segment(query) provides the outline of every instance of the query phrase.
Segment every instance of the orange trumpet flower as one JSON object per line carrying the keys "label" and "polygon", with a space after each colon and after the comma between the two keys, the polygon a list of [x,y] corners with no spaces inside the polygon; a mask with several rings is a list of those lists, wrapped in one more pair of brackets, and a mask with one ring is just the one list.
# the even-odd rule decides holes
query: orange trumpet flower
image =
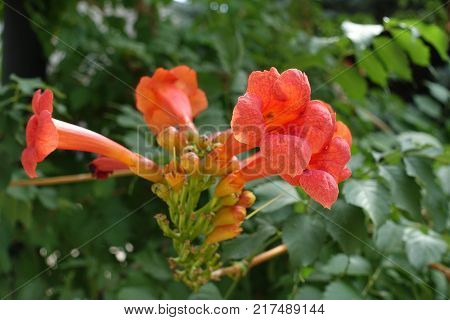
{"label": "orange trumpet flower", "polygon": [[143,113],[146,122],[152,132],[156,134],[168,126],[181,125],[194,128],[193,122],[193,118],[207,108],[207,100],[204,92],[198,88],[196,72],[192,69],[183,65],[168,70],[161,68],[156,69],[155,73],[151,77],[145,76],[141,78],[135,92],[137,109]]}
{"label": "orange trumpet flower", "polygon": [[41,90],[37,90],[33,95],[32,104],[34,115],[29,119],[26,129],[26,140],[27,146],[22,153],[21,161],[25,171],[30,178],[37,177],[36,170],[37,163],[41,162],[51,153],[56,149],[73,150],[96,153],[115,160],[124,164],[136,174],[151,181],[160,181],[162,178],[158,166],[150,160],[143,157],[131,151],[119,144],[99,134],[84,128],[61,121],[52,118],[53,106],[53,95],[51,91],[47,89],[41,95]]}

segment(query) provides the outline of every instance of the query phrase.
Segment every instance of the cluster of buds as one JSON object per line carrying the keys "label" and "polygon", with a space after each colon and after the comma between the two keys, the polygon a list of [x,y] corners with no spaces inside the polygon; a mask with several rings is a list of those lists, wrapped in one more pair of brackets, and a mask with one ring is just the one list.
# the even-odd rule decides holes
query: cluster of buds
{"label": "cluster of buds", "polygon": [[[53,118],[53,96],[51,91],[36,91],[32,101],[33,115],[28,122],[26,130],[26,147],[21,156],[22,165],[30,178],[36,177],[36,166],[56,149],[75,150],[100,154],[89,166],[95,178],[103,179],[115,171],[126,169],[153,183],[151,190],[167,204],[168,214],[159,213],[154,218],[165,236],[171,238],[177,255],[168,260],[175,277],[195,289],[209,280],[213,271],[220,267],[219,243],[234,238],[242,232],[242,224],[247,216],[247,210],[255,203],[255,195],[244,187],[248,181],[278,175],[292,185],[301,187],[308,195],[326,208],[330,208],[338,196],[338,183],[348,178],[352,174],[346,166],[350,158],[351,133],[345,124],[336,120],[336,115],[331,106],[320,100],[310,100],[310,88],[306,74],[292,68],[280,74],[274,67],[270,71],[254,72],[249,76],[247,92],[239,98],[234,110],[230,129],[202,136],[193,123],[193,118],[207,107],[206,95],[198,87],[195,71],[185,66],[179,66],[169,70],[158,68],[151,77],[142,77],[136,89],[136,105],[150,129],[156,136],[157,143],[171,156],[167,164],[158,164],[95,132]],[[206,203],[199,204],[201,197],[208,189],[212,193]],[[254,153],[248,157],[240,160],[237,156],[245,152]]]}

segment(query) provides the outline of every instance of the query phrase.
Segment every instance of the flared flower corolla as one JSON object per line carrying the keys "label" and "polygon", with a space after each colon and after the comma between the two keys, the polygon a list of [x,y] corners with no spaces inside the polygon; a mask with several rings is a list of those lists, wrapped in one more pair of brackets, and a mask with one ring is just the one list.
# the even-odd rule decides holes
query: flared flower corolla
{"label": "flared flower corolla", "polygon": [[172,126],[179,125],[194,128],[192,121],[195,116],[207,108],[207,100],[203,91],[198,88],[196,72],[192,69],[183,65],[168,70],[161,68],[156,69],[155,73],[151,77],[145,76],[141,78],[135,91],[136,99],[136,104],[139,111],[143,113],[145,121],[153,133],[156,134],[168,126]]}

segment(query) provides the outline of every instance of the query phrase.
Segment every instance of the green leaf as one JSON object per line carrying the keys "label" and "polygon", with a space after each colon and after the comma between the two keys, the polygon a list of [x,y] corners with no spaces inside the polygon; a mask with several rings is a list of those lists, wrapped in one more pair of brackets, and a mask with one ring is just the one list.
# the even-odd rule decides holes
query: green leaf
{"label": "green leaf", "polygon": [[441,108],[439,104],[434,100],[430,97],[425,95],[414,95],[413,97],[415,105],[424,113],[429,116],[433,118],[438,119],[441,117]]}
{"label": "green leaf", "polygon": [[399,166],[390,165],[388,166],[380,166],[379,169],[380,176],[384,178],[388,183],[392,196],[393,203],[399,208],[409,212],[416,221],[422,221],[420,199],[421,199],[420,188],[416,183],[413,178],[407,176],[403,168]]}
{"label": "green leaf", "polygon": [[443,166],[438,169],[437,172],[437,176],[439,180],[441,187],[445,194],[450,195],[450,165],[446,165],[448,166]]}
{"label": "green leaf", "polygon": [[358,255],[354,255],[348,256],[344,254],[339,254],[332,256],[330,260],[321,268],[323,272],[333,275],[342,275],[344,274],[356,276],[360,276],[369,275],[372,270],[370,263],[363,257]]}
{"label": "green leaf", "polygon": [[393,253],[401,251],[403,243],[402,240],[404,228],[400,226],[389,220],[378,229],[377,229],[375,233],[375,237],[374,241],[377,248],[384,253]]}
{"label": "green leaf", "polygon": [[408,132],[403,132],[397,136],[397,140],[399,141],[402,152],[406,153],[406,152],[427,157],[435,157],[439,155],[443,152],[443,148],[441,144],[438,139],[431,135],[424,132],[417,132],[412,131]]}
{"label": "green leaf", "polygon": [[417,28],[423,38],[433,46],[439,54],[442,59],[446,61],[449,59],[447,54],[448,48],[448,35],[440,28],[434,24],[427,24],[421,23],[417,24]]}
{"label": "green leaf", "polygon": [[127,287],[121,288],[117,294],[117,299],[122,300],[155,300],[156,298],[149,289],[150,288],[145,287],[135,286],[129,286],[131,287]]}
{"label": "green leaf", "polygon": [[407,80],[411,80],[412,78],[411,70],[406,55],[396,43],[389,38],[384,36],[380,36],[374,39],[373,44],[377,55],[381,60],[386,68],[401,79]]}
{"label": "green leaf", "polygon": [[138,252],[134,258],[136,263],[141,267],[144,272],[148,274],[152,277],[159,280],[164,281],[170,280],[172,275],[165,258],[156,252],[154,247],[150,246],[144,251]]}
{"label": "green leaf", "polygon": [[303,286],[301,286],[294,299],[297,300],[321,300],[323,296],[323,293],[317,288],[313,286],[307,285]]}
{"label": "green leaf", "polygon": [[363,100],[366,94],[367,90],[367,83],[365,79],[360,76],[356,68],[350,67],[344,67],[342,66],[335,71],[331,78],[333,80],[339,84],[348,96],[350,98],[359,100]]}
{"label": "green leaf", "polygon": [[405,164],[407,174],[412,177],[414,177],[419,184],[423,186],[422,193],[423,205],[426,209],[426,213],[430,216],[433,222],[433,228],[438,231],[444,230],[445,228],[447,218],[448,204],[445,195],[437,182],[432,166],[432,160],[430,159],[415,157],[405,157],[403,160]]}
{"label": "green leaf", "polygon": [[362,242],[367,238],[367,232],[364,219],[365,220],[363,212],[357,207],[347,204],[342,200],[338,200],[333,206],[331,212],[324,214],[324,219],[326,223],[326,230],[334,240],[338,242],[340,246],[345,253],[356,253],[361,247]]}
{"label": "green leaf", "polygon": [[192,293],[189,297],[190,300],[223,300],[223,298],[217,286],[210,282],[204,285],[200,288],[198,292]]}
{"label": "green leaf", "polygon": [[231,240],[227,241],[222,244],[222,251],[223,249],[222,258],[224,260],[237,260],[250,257],[262,251],[266,247],[267,241],[270,238],[276,233],[277,229],[263,219],[257,219],[258,227],[257,231],[252,233],[245,233]]}
{"label": "green leaf", "polygon": [[342,281],[335,281],[326,286],[323,298],[326,300],[361,300],[362,298],[361,294],[348,284]]}
{"label": "green leaf", "polygon": [[373,51],[367,49],[362,52],[357,54],[358,59],[357,64],[365,70],[370,80],[379,85],[383,87],[387,87],[387,74],[383,66],[376,56]]}
{"label": "green leaf", "polygon": [[362,180],[350,179],[345,185],[343,191],[345,198],[347,202],[362,208],[366,211],[375,225],[381,225],[388,217],[390,210],[389,205],[391,201],[389,194],[385,187],[375,180]]}
{"label": "green leaf", "polygon": [[296,202],[300,200],[299,196],[296,189],[288,183],[283,180],[273,180],[263,183],[259,183],[256,187],[252,188],[257,200],[253,206],[256,209],[264,205],[275,198],[277,198],[269,205],[260,211],[262,212],[270,212],[278,210],[286,206]]}
{"label": "green leaf", "polygon": [[429,88],[431,95],[437,100],[444,104],[448,103],[450,97],[450,93],[448,89],[438,83],[427,81],[425,81],[425,85]]}
{"label": "green leaf", "polygon": [[405,241],[406,253],[409,261],[415,268],[420,269],[427,266],[428,264],[441,261],[443,255],[447,249],[447,245],[439,236],[439,235],[431,231],[427,235],[419,230],[412,228],[406,228],[404,232],[403,239]]}
{"label": "green leaf", "polygon": [[390,31],[396,43],[406,51],[414,63],[421,66],[428,66],[430,62],[430,54],[429,49],[417,35],[413,34],[410,30],[406,29],[391,29]]}
{"label": "green leaf", "polygon": [[283,227],[283,241],[287,246],[291,263],[294,267],[301,266],[305,266],[311,264],[318,256],[326,238],[325,226],[324,226],[323,222],[316,217],[307,215],[294,215],[286,221]]}
{"label": "green leaf", "polygon": [[382,25],[358,24],[348,21],[344,21],[341,25],[342,30],[343,30],[345,35],[359,48],[366,48],[371,42],[372,38],[380,34],[384,30]]}

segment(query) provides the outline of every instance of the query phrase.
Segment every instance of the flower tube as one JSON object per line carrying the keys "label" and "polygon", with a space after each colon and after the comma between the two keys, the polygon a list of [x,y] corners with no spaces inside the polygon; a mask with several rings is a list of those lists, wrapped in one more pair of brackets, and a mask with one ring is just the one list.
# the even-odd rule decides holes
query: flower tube
{"label": "flower tube", "polygon": [[57,149],[82,151],[96,153],[123,163],[125,165],[136,174],[150,181],[158,181],[162,179],[158,166],[150,160],[143,157],[137,154],[108,138],[87,129],[58,120],[52,118],[53,106],[53,95],[51,91],[47,89],[41,95],[41,90],[37,90],[33,96],[32,103],[34,114],[28,121],[26,129],[26,140],[27,146],[24,150],[21,157],[21,161],[25,171],[30,178],[36,177],[36,169],[37,163],[41,162],[51,153]]}

